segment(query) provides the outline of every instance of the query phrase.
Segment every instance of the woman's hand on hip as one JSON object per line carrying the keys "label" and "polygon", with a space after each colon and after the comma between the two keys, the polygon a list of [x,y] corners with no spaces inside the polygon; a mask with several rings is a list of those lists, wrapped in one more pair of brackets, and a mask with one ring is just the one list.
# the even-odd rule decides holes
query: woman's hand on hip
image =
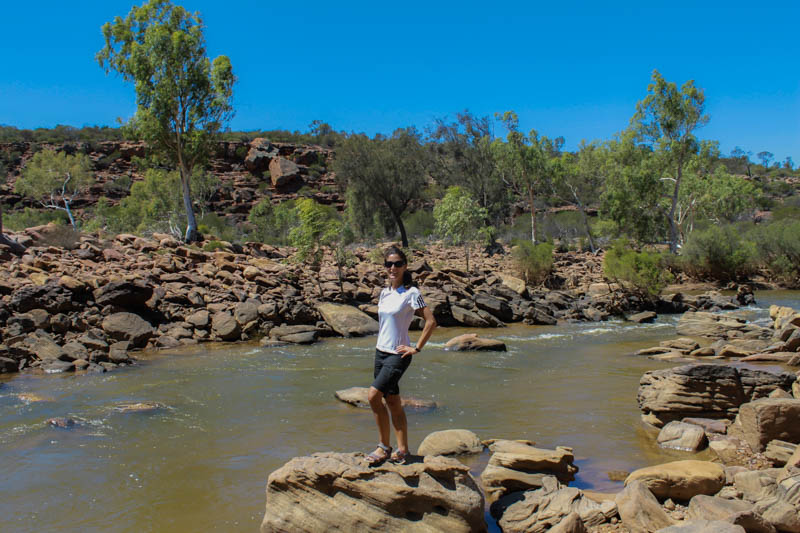
{"label": "woman's hand on hip", "polygon": [[397,353],[404,357],[418,353],[418,351],[416,348],[404,345],[398,345],[395,349]]}

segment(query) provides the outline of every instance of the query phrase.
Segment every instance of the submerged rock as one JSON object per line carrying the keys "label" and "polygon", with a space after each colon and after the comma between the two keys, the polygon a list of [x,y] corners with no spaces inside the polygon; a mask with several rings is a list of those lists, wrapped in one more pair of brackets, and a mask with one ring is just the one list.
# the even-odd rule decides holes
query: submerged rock
{"label": "submerged rock", "polygon": [[488,530],[483,515],[484,500],[467,467],[454,459],[438,456],[429,456],[420,461],[402,465],[388,463],[375,467],[368,466],[362,453],[351,454],[327,452],[293,459],[269,475],[266,494],[266,510],[261,527],[261,533],[284,532],[369,531],[436,531],[479,533]]}
{"label": "submerged rock", "polygon": [[[370,408],[368,399],[369,387],[351,387],[351,388],[340,390],[334,393],[336,399],[359,408]],[[404,408],[421,411],[425,411],[434,409],[438,407],[437,402],[413,397],[405,396],[401,394],[401,402]]]}
{"label": "submerged rock", "polygon": [[451,339],[445,344],[445,350],[460,351],[506,351],[506,345],[500,340],[481,338],[473,333],[458,336]]}

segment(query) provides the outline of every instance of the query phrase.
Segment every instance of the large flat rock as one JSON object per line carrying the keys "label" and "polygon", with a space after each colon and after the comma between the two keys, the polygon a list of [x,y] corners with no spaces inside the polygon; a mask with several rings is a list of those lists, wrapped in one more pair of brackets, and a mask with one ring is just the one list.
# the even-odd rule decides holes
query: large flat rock
{"label": "large flat rock", "polygon": [[639,469],[631,473],[625,481],[626,485],[638,481],[642,481],[657,498],[687,501],[699,494],[710,495],[716,494],[725,484],[726,478],[724,468],[720,464],[707,461],[685,460],[671,462]]}
{"label": "large flat rock", "polygon": [[331,303],[325,303],[317,304],[317,309],[320,313],[327,324],[335,331],[344,337],[359,336],[364,336],[378,333],[379,323],[368,315],[357,308],[351,306]]}
{"label": "large flat rock", "polygon": [[266,496],[266,510],[261,527],[261,533],[350,531],[369,532],[402,531],[426,533],[437,531],[477,533],[488,531],[483,514],[484,500],[467,467],[454,459],[438,456],[429,456],[420,461],[405,465],[386,463],[377,467],[368,466],[363,455],[327,452],[293,459],[268,477]]}

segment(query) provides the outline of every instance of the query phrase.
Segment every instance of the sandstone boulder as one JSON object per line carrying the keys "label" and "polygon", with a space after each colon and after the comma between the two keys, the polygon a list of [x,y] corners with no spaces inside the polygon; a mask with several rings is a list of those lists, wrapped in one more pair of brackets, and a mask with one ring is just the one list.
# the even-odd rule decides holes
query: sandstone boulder
{"label": "sandstone boulder", "polygon": [[481,338],[473,333],[458,336],[451,339],[445,344],[445,350],[458,351],[506,351],[506,345],[500,340]]}
{"label": "sandstone boulder", "polygon": [[697,425],[676,421],[672,421],[665,425],[661,430],[657,438],[658,444],[664,448],[695,452],[704,448],[707,444],[707,440],[704,429]]}
{"label": "sandstone boulder", "polygon": [[632,533],[651,533],[673,525],[674,521],[668,516],[646,484],[641,481],[632,481],[617,495],[615,501],[624,526]]}
{"label": "sandstone boulder", "polygon": [[417,451],[417,455],[423,456],[430,455],[457,455],[481,453],[484,447],[477,435],[469,430],[461,429],[449,429],[430,433],[424,438]]}
{"label": "sandstone boulder", "polygon": [[487,321],[477,313],[456,305],[451,305],[451,311],[453,319],[462,325],[470,327],[490,327],[489,321]]}
{"label": "sandstone boulder", "polygon": [[99,288],[94,290],[94,299],[97,304],[101,306],[111,305],[123,309],[134,309],[144,307],[146,302],[153,296],[153,287],[141,281],[112,281]]}
{"label": "sandstone boulder", "polygon": [[740,500],[733,500],[707,495],[697,495],[690,500],[687,512],[687,518],[690,520],[698,520],[702,519],[711,520],[726,520],[731,516],[744,511],[750,511],[754,508],[754,504]]}
{"label": "sandstone boulder", "polygon": [[746,321],[733,317],[700,311],[688,311],[681,316],[676,329],[679,334],[694,337],[727,338],[729,332],[732,331],[745,329]]}
{"label": "sandstone boulder", "polygon": [[742,405],[734,425],[754,451],[764,451],[769,442],[776,439],[795,444],[800,443],[800,399],[776,398],[763,398]]}
{"label": "sandstone boulder", "polygon": [[256,138],[251,143],[244,162],[246,168],[251,172],[256,173],[261,172],[267,169],[271,160],[278,156],[279,152],[277,148],[270,143],[266,138]]}
{"label": "sandstone boulder", "polygon": [[231,313],[223,311],[216,313],[211,317],[212,331],[216,336],[223,340],[235,340],[239,338],[241,334],[241,328],[239,324]]}
{"label": "sandstone boulder", "polygon": [[640,323],[650,323],[654,322],[657,317],[656,313],[652,311],[645,311],[628,316],[628,320],[633,322]]}
{"label": "sandstone boulder", "polygon": [[425,457],[422,461],[404,465],[385,464],[369,468],[362,454],[349,454],[328,452],[293,459],[270,475],[267,483],[266,510],[261,527],[261,533],[293,531],[298,532],[353,531],[368,532],[398,531],[423,532],[440,531],[457,532],[485,532],[487,528],[483,514],[484,500],[467,467],[454,459],[438,456]]}
{"label": "sandstone boulder", "polygon": [[102,329],[111,338],[118,341],[129,341],[133,346],[142,347],[146,345],[148,341],[154,334],[154,330],[150,324],[138,315],[126,312],[111,314],[105,318],[102,323]]}
{"label": "sandstone boulder", "polygon": [[563,482],[572,481],[578,469],[574,464],[574,456],[571,449],[566,447],[558,447],[554,450],[542,449],[519,441],[499,440],[490,444],[490,450],[493,452],[488,464],[480,476],[489,501],[494,502],[508,493],[541,488],[545,477],[552,476]]}
{"label": "sandstone boulder", "polygon": [[335,331],[344,337],[372,335],[377,333],[379,325],[377,321],[355,307],[351,306],[325,302],[317,305],[317,309],[327,324]]}
{"label": "sandstone boulder", "polygon": [[[540,489],[510,494],[492,505],[491,512],[498,520],[498,524],[504,533],[538,533],[546,531],[581,531],[581,529],[567,529],[572,527],[579,528],[577,521],[584,527],[598,526],[617,514],[616,504],[612,501],[596,502],[585,496],[580,489],[562,486],[553,476],[546,476]],[[569,517],[573,514],[577,515],[578,520]]]}
{"label": "sandstone boulder", "polygon": [[683,460],[656,465],[635,470],[625,481],[626,486],[635,481],[642,481],[658,499],[689,500],[699,494],[712,495],[717,493],[725,484],[726,478],[724,468],[719,464],[707,461]]}
{"label": "sandstone boulder", "polygon": [[686,417],[719,418],[734,418],[742,404],[758,398],[766,397],[769,393],[778,388],[790,390],[795,377],[789,373],[775,373],[726,365],[704,364],[691,364],[671,368],[647,372],[641,378],[637,398],[639,406],[646,417],[647,422],[660,427],[673,420],[680,420]]}
{"label": "sandstone boulder", "polygon": [[688,522],[671,526],[658,530],[658,533],[747,533],[743,527],[724,520],[714,520],[698,519]]}
{"label": "sandstone boulder", "polygon": [[283,187],[293,181],[300,178],[299,169],[297,164],[281,157],[274,157],[269,164],[270,175],[273,187],[278,188]]}

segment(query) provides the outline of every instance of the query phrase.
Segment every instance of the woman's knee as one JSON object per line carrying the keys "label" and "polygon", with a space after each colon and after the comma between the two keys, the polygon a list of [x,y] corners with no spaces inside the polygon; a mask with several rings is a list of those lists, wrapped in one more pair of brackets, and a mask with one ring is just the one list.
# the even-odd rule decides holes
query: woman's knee
{"label": "woman's knee", "polygon": [[370,387],[368,394],[368,400],[373,409],[382,407],[383,393],[374,387]]}
{"label": "woman's knee", "polygon": [[395,394],[393,395],[386,395],[386,401],[387,405],[392,413],[398,413],[403,411],[402,401],[400,395]]}

